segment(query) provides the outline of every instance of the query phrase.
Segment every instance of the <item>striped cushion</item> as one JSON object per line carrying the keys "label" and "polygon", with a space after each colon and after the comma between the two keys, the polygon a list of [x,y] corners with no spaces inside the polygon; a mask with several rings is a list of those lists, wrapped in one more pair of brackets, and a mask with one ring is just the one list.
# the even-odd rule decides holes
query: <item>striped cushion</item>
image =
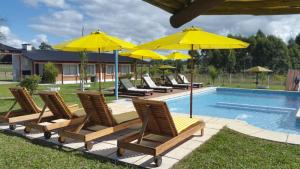
{"label": "striped cushion", "polygon": [[174,116],[173,116],[173,119],[177,132],[180,133],[192,125],[202,120],[199,119],[193,118],[184,117]]}

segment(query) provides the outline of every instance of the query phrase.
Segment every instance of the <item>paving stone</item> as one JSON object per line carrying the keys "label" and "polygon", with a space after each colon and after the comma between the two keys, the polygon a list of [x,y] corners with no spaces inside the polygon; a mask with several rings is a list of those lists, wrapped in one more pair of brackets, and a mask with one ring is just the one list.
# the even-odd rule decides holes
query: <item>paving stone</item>
{"label": "paving stone", "polygon": [[175,165],[175,164],[179,162],[179,160],[172,158],[171,158],[164,156],[162,158],[162,163],[160,167],[155,167],[153,160],[153,156],[147,155],[147,156],[137,161],[135,164],[145,168],[149,168],[162,169],[166,169],[173,168],[171,167]]}
{"label": "paving stone", "polygon": [[293,134],[289,134],[287,139],[287,143],[300,145],[300,135]]}
{"label": "paving stone", "polygon": [[[114,145],[101,142],[101,143],[94,144],[92,149],[89,151],[87,152],[89,153],[97,155],[104,157],[107,157],[113,154],[116,154],[117,147]],[[80,148],[81,150],[85,151],[84,147]]]}
{"label": "paving stone", "polygon": [[194,150],[201,146],[204,142],[196,140],[197,139],[192,139],[191,137],[191,139],[186,141],[186,142],[183,143],[178,146],[179,147],[183,149]]}
{"label": "paving stone", "polygon": [[123,156],[122,157],[118,157],[116,153],[113,153],[109,156],[108,157],[112,159],[118,160],[124,162],[134,164],[139,160],[145,157],[146,156],[145,154],[132,151],[128,150],[125,150],[125,152]]}
{"label": "paving stone", "polygon": [[268,140],[279,142],[286,142],[287,140],[288,134],[284,133],[270,131],[266,130],[262,130],[262,131],[255,133],[249,135],[252,136]]}

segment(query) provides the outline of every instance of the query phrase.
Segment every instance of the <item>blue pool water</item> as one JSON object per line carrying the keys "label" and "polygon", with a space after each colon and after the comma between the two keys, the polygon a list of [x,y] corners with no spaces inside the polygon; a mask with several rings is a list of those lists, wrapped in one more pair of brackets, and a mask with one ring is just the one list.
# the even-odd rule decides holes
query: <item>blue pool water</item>
{"label": "blue pool water", "polygon": [[[196,94],[193,96],[193,114],[197,115],[201,115],[243,120],[248,122],[248,123],[258,127],[270,130],[291,133],[300,134],[300,120],[297,121],[296,114],[300,106],[300,93],[291,92],[260,90],[230,89],[231,88],[219,88],[205,92]],[[168,100],[167,103],[171,111],[185,113],[189,114],[189,95]]]}

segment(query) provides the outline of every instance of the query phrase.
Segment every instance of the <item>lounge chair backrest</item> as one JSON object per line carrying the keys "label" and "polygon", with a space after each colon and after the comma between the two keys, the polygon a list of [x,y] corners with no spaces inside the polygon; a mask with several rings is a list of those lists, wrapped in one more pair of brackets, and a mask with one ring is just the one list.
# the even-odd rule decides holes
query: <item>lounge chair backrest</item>
{"label": "lounge chair backrest", "polygon": [[145,132],[149,132],[155,134],[174,137],[178,135],[178,133],[175,127],[174,121],[173,120],[166,103],[161,101],[146,100],[140,99],[133,99],[133,103],[138,114],[143,123],[145,121],[146,113],[150,113],[149,120]]}
{"label": "lounge chair backrest", "polygon": [[178,83],[174,77],[173,75],[168,75],[167,77],[171,83],[173,85],[179,84]]}
{"label": "lounge chair backrest", "polygon": [[182,74],[178,74],[178,75],[182,82],[186,84],[189,83],[190,83],[186,77],[186,76]]}
{"label": "lounge chair backrest", "polygon": [[134,86],[130,81],[129,79],[123,78],[124,79],[120,79],[120,82],[125,89],[135,88],[134,87]]}
{"label": "lounge chair backrest", "polygon": [[12,94],[20,106],[22,110],[28,113],[40,113],[40,109],[38,107],[35,103],[32,97],[26,89],[27,88],[19,87],[13,87],[15,88],[10,88],[10,90]]}
{"label": "lounge chair backrest", "polygon": [[106,103],[105,98],[102,93],[96,92],[79,92],[81,93],[77,93],[79,97],[83,107],[87,115],[90,116],[89,121],[91,123],[100,125],[105,126],[111,127],[116,125],[116,121],[114,120],[113,116]]}
{"label": "lounge chair backrest", "polygon": [[56,92],[49,91],[45,92],[47,91],[43,92],[40,92],[39,94],[41,98],[45,103],[45,104],[50,110],[56,118],[58,118],[71,119],[73,116],[70,110],[63,100],[61,96]]}
{"label": "lounge chair backrest", "polygon": [[153,81],[150,76],[143,76],[143,78],[146,83],[150,88],[154,87],[158,87],[157,86]]}

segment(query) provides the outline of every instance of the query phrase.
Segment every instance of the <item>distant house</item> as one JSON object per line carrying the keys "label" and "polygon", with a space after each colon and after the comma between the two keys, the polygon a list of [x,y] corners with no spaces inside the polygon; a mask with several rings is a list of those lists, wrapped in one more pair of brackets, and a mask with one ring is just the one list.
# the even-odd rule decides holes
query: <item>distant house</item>
{"label": "distant house", "polygon": [[[43,72],[44,64],[51,62],[55,64],[59,71],[59,73],[56,79],[58,84],[80,83],[80,52],[68,52],[49,50],[33,50],[31,44],[24,44],[20,57],[12,57],[13,71],[13,78],[15,81],[19,81],[28,75],[38,75],[42,76]],[[111,53],[101,53],[101,56],[97,53],[88,53],[88,65],[87,67],[88,81],[95,79],[95,81],[113,81],[115,76],[114,59],[114,55]],[[130,58],[126,57],[119,57],[119,76],[125,75],[134,72],[134,60]]]}
{"label": "distant house", "polygon": [[17,55],[21,53],[21,51],[22,50],[18,49],[2,44],[1,42],[0,45],[0,63],[3,64],[11,64],[12,62],[12,55]]}

